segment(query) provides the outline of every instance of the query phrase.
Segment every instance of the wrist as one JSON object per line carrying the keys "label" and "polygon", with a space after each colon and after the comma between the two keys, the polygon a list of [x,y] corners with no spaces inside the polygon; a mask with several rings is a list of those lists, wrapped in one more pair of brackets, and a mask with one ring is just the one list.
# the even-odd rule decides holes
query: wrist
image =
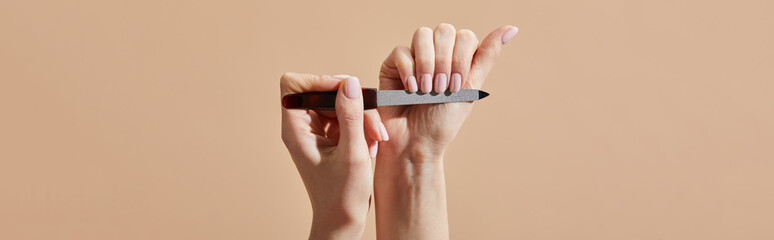
{"label": "wrist", "polygon": [[359,217],[343,213],[339,214],[323,213],[319,213],[315,212],[313,215],[312,225],[309,239],[360,239],[362,235],[365,225],[365,217]]}
{"label": "wrist", "polygon": [[383,159],[390,162],[397,161],[403,161],[416,164],[421,163],[426,163],[441,162],[443,159],[445,150],[445,146],[440,146],[436,144],[426,144],[420,143],[404,144],[394,143],[387,141],[389,142],[380,143],[378,159]]}
{"label": "wrist", "polygon": [[430,158],[416,158],[424,156],[407,154],[397,158],[391,158],[391,155],[383,155],[381,151],[376,161],[374,180],[374,196],[377,203],[375,207],[376,213],[377,238],[382,239],[448,239],[448,218],[446,206],[446,191],[442,156]]}
{"label": "wrist", "polygon": [[383,187],[388,186],[417,188],[432,188],[441,187],[443,181],[444,169],[442,156],[435,156],[407,154],[401,154],[395,157],[389,154],[381,154],[381,151],[375,162],[375,179],[374,184]]}

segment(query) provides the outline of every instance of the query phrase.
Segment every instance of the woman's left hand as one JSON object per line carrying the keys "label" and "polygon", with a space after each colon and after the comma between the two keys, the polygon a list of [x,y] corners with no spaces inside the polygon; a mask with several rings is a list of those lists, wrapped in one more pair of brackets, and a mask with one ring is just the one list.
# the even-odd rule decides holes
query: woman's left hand
{"label": "woman's left hand", "polygon": [[[443,93],[447,91],[454,93],[464,89],[477,89],[481,88],[504,45],[515,36],[518,31],[516,27],[507,25],[490,32],[480,45],[476,36],[472,31],[465,29],[457,31],[451,24],[441,24],[434,29],[423,27],[416,30],[413,37],[411,46],[397,46],[383,63],[380,72],[380,90],[406,90],[410,92]],[[383,144],[380,158],[409,160],[413,162],[436,162],[441,160],[444,152],[455,136],[472,109],[473,103],[469,102],[399,106],[379,107],[379,111],[394,141]]]}

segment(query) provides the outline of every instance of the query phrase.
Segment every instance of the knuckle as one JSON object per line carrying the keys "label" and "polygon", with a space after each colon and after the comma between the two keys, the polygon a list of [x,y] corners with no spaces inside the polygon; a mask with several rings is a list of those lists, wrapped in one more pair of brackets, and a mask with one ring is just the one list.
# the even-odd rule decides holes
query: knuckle
{"label": "knuckle", "polygon": [[454,35],[454,34],[456,30],[453,25],[446,23],[442,23],[438,25],[435,30],[436,35],[442,35],[440,36],[450,35]]}
{"label": "knuckle", "polygon": [[412,68],[412,64],[410,62],[406,61],[399,61],[395,64],[397,68],[397,69],[402,70],[400,71]]}
{"label": "knuckle", "polygon": [[292,73],[288,72],[284,72],[280,78],[280,81],[282,82],[286,82],[291,80],[290,79],[292,78]]}
{"label": "knuckle", "polygon": [[440,23],[437,27],[437,29],[442,29],[440,28],[448,29],[452,29],[452,30],[456,28],[451,24],[447,23]]}
{"label": "knuckle", "polygon": [[467,65],[470,61],[468,58],[459,56],[454,56],[452,59],[452,63],[454,66],[455,67],[461,67]]}
{"label": "knuckle", "polygon": [[396,46],[396,48],[395,46],[391,52],[392,55],[396,55],[400,53],[401,51],[401,46]]}
{"label": "knuckle", "polygon": [[456,34],[458,40],[471,41],[478,41],[476,36],[475,33],[468,29],[463,29],[459,31]]}
{"label": "knuckle", "polygon": [[424,26],[419,28],[415,31],[415,35],[426,34],[431,33],[434,31],[428,27],[424,27]]}
{"label": "knuckle", "polygon": [[462,29],[457,32],[458,37],[459,36],[470,37],[475,37],[475,33],[472,30],[468,29]]}
{"label": "knuckle", "polygon": [[416,61],[418,66],[426,67],[432,67],[434,64],[434,60],[430,58],[418,58]]}
{"label": "knuckle", "polygon": [[280,88],[282,89],[286,89],[290,83],[291,84],[293,81],[293,74],[295,73],[288,72],[284,72],[280,78]]}
{"label": "knuckle", "polygon": [[404,46],[397,46],[391,51],[391,55],[395,57],[400,56],[410,51],[408,47]]}
{"label": "knuckle", "polygon": [[441,57],[443,58],[437,58],[435,64],[438,66],[444,66],[449,65],[451,64],[450,59],[446,57]]}
{"label": "knuckle", "polygon": [[395,49],[395,51],[403,53],[407,53],[410,52],[410,48],[407,46],[397,46]]}
{"label": "knuckle", "polygon": [[479,48],[476,53],[476,55],[479,55],[485,58],[492,59],[490,58],[495,58],[498,54],[498,50],[492,47],[482,47],[484,48]]}
{"label": "knuckle", "polygon": [[354,111],[345,111],[338,116],[339,120],[338,118],[339,121],[350,122],[356,122],[361,121],[363,120],[363,116],[362,112]]}

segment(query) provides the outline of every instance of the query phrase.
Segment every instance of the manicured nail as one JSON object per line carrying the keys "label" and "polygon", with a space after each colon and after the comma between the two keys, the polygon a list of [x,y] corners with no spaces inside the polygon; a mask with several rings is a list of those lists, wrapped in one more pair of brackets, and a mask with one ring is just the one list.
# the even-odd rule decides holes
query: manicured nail
{"label": "manicured nail", "polygon": [[438,93],[442,93],[446,91],[447,85],[447,75],[444,73],[438,73],[440,74],[436,74],[434,86],[435,86],[435,91]]}
{"label": "manicured nail", "polygon": [[369,150],[370,156],[372,159],[376,158],[378,150],[378,143],[375,143],[371,146],[369,146]]}
{"label": "manicured nail", "polygon": [[414,92],[418,91],[418,87],[416,78],[414,76],[410,76],[407,81],[408,83],[408,90],[413,93]]}
{"label": "manicured nail", "polygon": [[430,74],[423,74],[421,78],[421,86],[422,90],[424,93],[428,93],[432,91],[432,75]]}
{"label": "manicured nail", "polygon": [[461,74],[459,73],[454,73],[451,75],[450,84],[450,88],[451,92],[455,93],[459,91],[461,88]]}
{"label": "manicured nail", "polygon": [[389,136],[387,132],[384,124],[380,122],[380,124],[379,129],[382,140],[381,138],[382,141],[387,141],[389,140]]}
{"label": "manicured nail", "polygon": [[504,44],[511,40],[518,32],[518,28],[514,26],[507,32],[502,36],[502,43]]}
{"label": "manicured nail", "polygon": [[356,77],[349,77],[345,80],[344,93],[347,98],[354,99],[356,99],[360,98],[362,90],[360,86],[359,79]]}
{"label": "manicured nail", "polygon": [[336,75],[332,76],[332,77],[341,79],[345,79],[352,76],[344,74],[343,74],[340,74]]}

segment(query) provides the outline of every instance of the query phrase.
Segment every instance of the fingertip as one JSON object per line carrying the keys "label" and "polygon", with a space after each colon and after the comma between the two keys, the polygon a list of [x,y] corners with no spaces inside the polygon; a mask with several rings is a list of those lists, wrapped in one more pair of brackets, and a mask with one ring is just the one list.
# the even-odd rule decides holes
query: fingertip
{"label": "fingertip", "polygon": [[450,82],[450,91],[453,93],[459,92],[461,88],[462,82],[462,77],[460,73],[454,73],[451,75]]}
{"label": "fingertip", "polygon": [[374,109],[370,110],[364,110],[364,125],[366,130],[366,134],[369,139],[377,141],[384,141],[385,135],[382,130],[383,126],[380,116],[377,110]]}
{"label": "fingertip", "polygon": [[368,124],[365,121],[362,97],[362,91],[358,77],[348,77],[340,83],[339,93],[337,95],[335,103],[335,114],[339,129],[339,145],[354,149],[366,147],[366,135],[365,128]]}
{"label": "fingertip", "polygon": [[[335,114],[338,116],[340,124],[344,120],[357,120],[361,121],[364,109],[363,107],[362,94],[362,89],[360,85],[359,78],[352,76],[340,81],[339,89],[336,100],[335,107]],[[362,128],[362,121],[361,123],[360,128]]]}
{"label": "fingertip", "polygon": [[358,99],[362,93],[362,90],[360,86],[359,78],[350,76],[345,79],[344,88],[344,93],[347,98],[352,99]]}
{"label": "fingertip", "polygon": [[444,73],[443,73],[436,74],[436,75],[434,83],[434,90],[438,93],[442,93],[446,91],[447,85],[447,75]]}
{"label": "fingertip", "polygon": [[514,26],[507,26],[507,31],[502,35],[501,40],[502,44],[506,44],[508,42],[517,34],[519,30],[518,27]]}
{"label": "fingertip", "polygon": [[432,84],[433,86],[432,79],[432,75],[430,74],[423,74],[421,78],[421,90],[425,93],[430,93],[432,90]]}
{"label": "fingertip", "polygon": [[389,136],[385,126],[383,123],[384,122],[379,122],[379,130],[381,137],[381,141],[389,141]]}
{"label": "fingertip", "polygon": [[369,145],[369,152],[371,159],[375,159],[378,153],[378,142],[376,141],[372,141]]}
{"label": "fingertip", "polygon": [[408,89],[409,92],[413,93],[418,91],[418,86],[417,81],[415,76],[410,76],[407,81]]}

